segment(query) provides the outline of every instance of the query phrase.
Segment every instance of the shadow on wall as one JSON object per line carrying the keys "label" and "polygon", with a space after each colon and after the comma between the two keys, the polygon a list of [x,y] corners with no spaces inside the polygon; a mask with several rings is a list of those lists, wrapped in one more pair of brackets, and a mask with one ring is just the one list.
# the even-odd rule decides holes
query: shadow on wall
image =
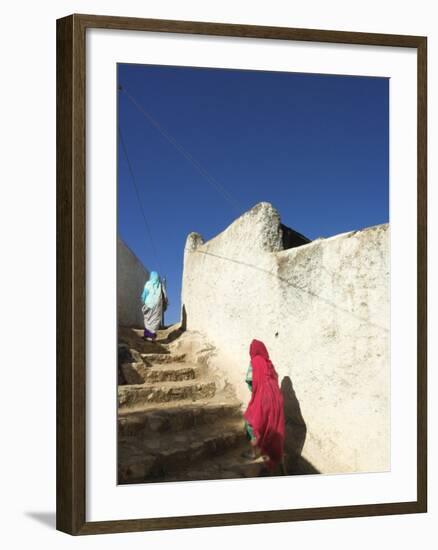
{"label": "shadow on wall", "polygon": [[295,391],[290,377],[286,376],[282,379],[281,386],[281,391],[283,396],[285,421],[285,467],[288,475],[311,474],[315,474],[320,473],[313,465],[301,456],[307,433],[307,429]]}
{"label": "shadow on wall", "polygon": [[185,304],[182,305],[181,324],[181,328],[184,332],[187,328],[187,314]]}

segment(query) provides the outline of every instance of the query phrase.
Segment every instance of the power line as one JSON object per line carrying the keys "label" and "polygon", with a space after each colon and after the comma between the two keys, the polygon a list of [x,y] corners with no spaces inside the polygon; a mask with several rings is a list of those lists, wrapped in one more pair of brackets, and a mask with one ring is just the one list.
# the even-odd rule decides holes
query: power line
{"label": "power line", "polygon": [[173,145],[176,149],[207,181],[231,206],[235,212],[239,214],[241,209],[238,203],[234,197],[212,176],[208,172],[176,139],[166,131],[154,117],[144,109],[132,95],[123,87],[119,85],[119,90],[124,92],[126,96],[145,117],[160,133],[167,141]]}
{"label": "power line", "polygon": [[130,160],[128,154],[125,142],[121,131],[120,124],[118,126],[118,131],[119,137],[128,167],[135,192],[138,203],[142,216],[145,225],[146,231],[150,241],[151,247],[158,265],[160,264],[158,255],[147,219],[142,203],[139,191],[136,180]]}

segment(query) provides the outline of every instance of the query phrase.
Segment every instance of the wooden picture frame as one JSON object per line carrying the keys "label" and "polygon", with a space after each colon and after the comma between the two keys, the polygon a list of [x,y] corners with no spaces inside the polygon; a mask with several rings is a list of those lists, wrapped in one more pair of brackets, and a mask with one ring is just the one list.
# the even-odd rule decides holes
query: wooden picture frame
{"label": "wooden picture frame", "polygon": [[[427,252],[427,41],[425,37],[225,24],[86,15],[71,15],[57,21],[57,529],[74,535],[247,524],[427,512],[427,334],[426,330]],[[86,60],[85,33],[89,28],[96,28],[267,39],[399,47],[415,49],[417,56],[417,115],[418,125],[417,222],[418,226],[417,249],[417,305],[418,311],[417,344],[417,500],[407,502],[237,513],[90,522],[86,521],[86,251],[86,160],[85,133],[86,119],[85,96]]]}

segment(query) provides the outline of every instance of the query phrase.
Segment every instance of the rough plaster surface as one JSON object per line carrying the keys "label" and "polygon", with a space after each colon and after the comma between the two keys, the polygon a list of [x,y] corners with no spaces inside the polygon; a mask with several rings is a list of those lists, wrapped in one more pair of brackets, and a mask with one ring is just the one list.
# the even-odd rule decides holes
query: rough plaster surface
{"label": "rough plaster surface", "polygon": [[326,473],[383,471],[390,468],[389,439],[389,228],[387,224],[317,240],[297,248],[282,251],[280,221],[277,211],[269,203],[260,203],[206,244],[200,235],[192,233],[188,236],[185,250],[182,299],[186,312],[188,329],[202,332],[218,349],[218,356],[211,361],[236,388],[238,396],[246,405],[249,395],[244,379],[249,360],[248,350],[250,341],[255,337],[266,342],[282,383],[291,381],[300,405],[307,431],[302,455],[319,470]]}
{"label": "rough plaster surface", "polygon": [[149,276],[149,273],[140,261],[123,241],[119,236],[117,242],[117,294],[118,326],[143,326],[143,317],[141,311],[141,302],[140,297],[145,283]]}

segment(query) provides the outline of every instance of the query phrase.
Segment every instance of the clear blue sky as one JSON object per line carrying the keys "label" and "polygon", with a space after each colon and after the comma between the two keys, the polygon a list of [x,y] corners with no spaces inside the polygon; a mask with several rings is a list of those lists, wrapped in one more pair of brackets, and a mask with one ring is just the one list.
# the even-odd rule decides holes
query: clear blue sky
{"label": "clear blue sky", "polygon": [[170,323],[179,320],[183,250],[187,234],[195,230],[208,240],[229,225],[237,216],[261,201],[269,201],[279,210],[283,223],[311,238],[325,237],[386,222],[389,218],[389,79],[379,78],[335,76],[290,73],[118,64],[118,82],[165,133],[196,160],[216,182],[225,188],[237,203],[237,212],[180,151],[173,146],[123,91],[119,92],[118,120],[157,254],[153,250],[143,219],[123,147],[118,141],[118,230],[121,236],[149,270],[155,269],[167,278],[170,305],[165,322]]}

